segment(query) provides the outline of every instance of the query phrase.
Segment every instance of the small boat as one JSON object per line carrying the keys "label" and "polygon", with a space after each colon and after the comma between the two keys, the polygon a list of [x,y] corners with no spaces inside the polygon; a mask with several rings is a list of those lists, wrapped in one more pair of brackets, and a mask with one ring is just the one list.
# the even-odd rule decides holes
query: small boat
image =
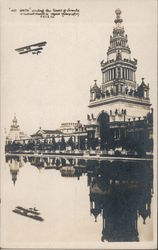
{"label": "small boat", "polygon": [[41,217],[39,212],[36,211],[39,211],[35,208],[32,208],[26,209],[20,206],[18,206],[13,210],[11,211],[18,214],[19,214],[23,216],[28,217],[39,221],[43,221],[45,220]]}

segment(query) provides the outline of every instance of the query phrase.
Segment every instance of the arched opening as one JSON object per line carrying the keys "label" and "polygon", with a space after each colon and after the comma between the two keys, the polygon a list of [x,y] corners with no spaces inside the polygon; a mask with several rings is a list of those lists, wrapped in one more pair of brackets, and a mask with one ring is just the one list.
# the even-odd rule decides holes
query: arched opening
{"label": "arched opening", "polygon": [[99,125],[99,135],[101,139],[101,149],[104,149],[108,147],[109,135],[109,116],[106,112],[102,112],[99,116],[97,120]]}

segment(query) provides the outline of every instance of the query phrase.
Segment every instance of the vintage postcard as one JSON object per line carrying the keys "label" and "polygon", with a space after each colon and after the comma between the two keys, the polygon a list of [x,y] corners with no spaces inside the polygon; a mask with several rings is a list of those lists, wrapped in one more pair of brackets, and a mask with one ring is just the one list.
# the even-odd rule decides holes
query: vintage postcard
{"label": "vintage postcard", "polygon": [[157,0],[151,0],[91,0],[39,0],[7,0],[0,1],[1,45],[0,49],[1,55],[1,191],[1,240],[0,245],[2,249],[116,249],[157,249],[157,243]]}

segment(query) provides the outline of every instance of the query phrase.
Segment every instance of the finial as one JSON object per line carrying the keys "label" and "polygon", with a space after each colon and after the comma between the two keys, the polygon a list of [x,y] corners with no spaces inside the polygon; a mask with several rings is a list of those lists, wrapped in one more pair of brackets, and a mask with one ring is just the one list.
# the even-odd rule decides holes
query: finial
{"label": "finial", "polygon": [[144,78],[140,78],[142,79],[142,82],[144,82]]}
{"label": "finial", "polygon": [[97,80],[94,80],[95,84],[97,84]]}
{"label": "finial", "polygon": [[16,113],[14,113],[14,115],[13,122],[17,122]]}
{"label": "finial", "polygon": [[117,19],[119,19],[121,14],[121,10],[119,8],[115,10],[116,15]]}
{"label": "finial", "polygon": [[121,11],[119,8],[115,10],[116,16],[115,23],[118,24],[116,23],[121,23],[123,21],[120,16],[122,12]]}

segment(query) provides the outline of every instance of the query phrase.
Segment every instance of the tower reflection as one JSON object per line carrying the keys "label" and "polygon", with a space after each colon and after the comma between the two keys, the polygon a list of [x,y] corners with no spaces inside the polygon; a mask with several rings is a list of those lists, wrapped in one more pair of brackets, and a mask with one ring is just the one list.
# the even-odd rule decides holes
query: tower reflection
{"label": "tower reflection", "polygon": [[142,167],[142,163],[135,163],[111,162],[113,163],[105,162],[101,162],[100,167],[96,169],[95,174],[92,173],[88,174],[89,183],[90,189],[90,211],[94,216],[97,222],[97,217],[100,213],[102,217],[102,234],[101,239],[102,241],[106,240],[110,242],[133,241],[139,241],[138,226],[138,216],[141,216],[143,218],[143,222],[145,225],[146,218],[151,215],[151,203],[153,184],[153,174],[151,164],[144,163]]}
{"label": "tower reflection", "polygon": [[11,157],[7,156],[6,158],[6,162],[8,163],[10,169],[10,173],[12,177],[13,184],[15,185],[15,184],[17,180],[17,176],[19,172],[19,170],[22,166],[23,168],[24,162],[23,157],[19,157],[17,156]]}
{"label": "tower reflection", "polygon": [[[80,159],[69,159],[61,157],[29,157],[31,156],[23,157],[12,157],[10,156],[5,158],[9,165],[13,183],[15,184],[19,170],[27,162],[34,166],[39,170],[43,169],[46,170],[53,169],[61,172],[61,178],[68,177],[75,177],[79,180],[83,175],[87,175],[87,184],[89,188],[90,214],[94,216],[94,221],[96,222],[99,215],[101,216],[102,220],[101,241],[118,242],[122,242],[139,241],[138,222],[138,218],[142,217],[144,225],[146,223],[146,219],[151,216],[151,202],[153,190],[153,174],[152,161],[147,161],[141,162],[135,161],[131,162],[119,161],[104,161]],[[60,187],[60,180],[59,185]]]}

